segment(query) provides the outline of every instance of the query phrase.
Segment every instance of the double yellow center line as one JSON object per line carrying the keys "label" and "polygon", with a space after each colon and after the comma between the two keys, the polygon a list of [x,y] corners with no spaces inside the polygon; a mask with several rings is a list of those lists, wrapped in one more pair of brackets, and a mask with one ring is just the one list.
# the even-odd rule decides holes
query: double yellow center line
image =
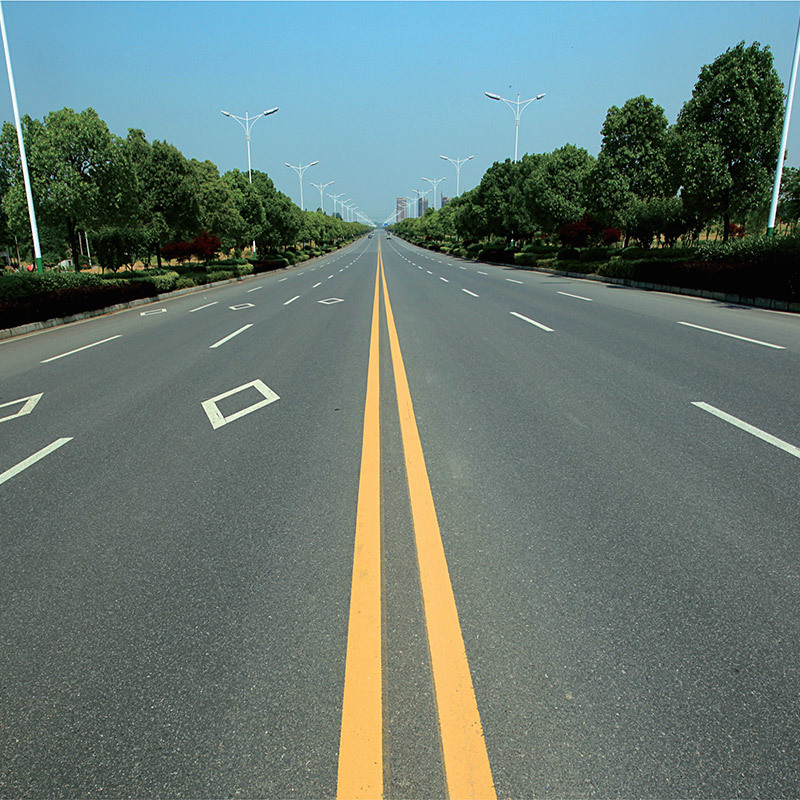
{"label": "double yellow center line", "polygon": [[381,597],[380,400],[379,345],[380,317],[380,289],[382,284],[416,546],[448,796],[452,798],[496,798],[494,786],[445,554],[388,292],[379,243],[371,331],[347,649],[338,774],[338,797],[342,800],[384,797],[384,784]]}

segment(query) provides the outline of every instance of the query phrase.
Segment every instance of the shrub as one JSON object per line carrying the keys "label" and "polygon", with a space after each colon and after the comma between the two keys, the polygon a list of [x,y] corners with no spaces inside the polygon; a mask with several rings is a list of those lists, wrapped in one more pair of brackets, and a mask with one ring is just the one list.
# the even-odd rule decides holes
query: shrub
{"label": "shrub", "polygon": [[590,262],[603,262],[609,259],[609,251],[607,248],[599,247],[593,247],[580,252],[578,257],[581,262],[589,263]]}
{"label": "shrub", "polygon": [[484,249],[484,245],[481,243],[475,243],[467,245],[463,248],[467,258],[477,258],[480,251]]}
{"label": "shrub", "polygon": [[536,267],[538,264],[537,257],[534,253],[528,252],[522,252],[520,253],[516,253],[514,257],[514,262],[518,265],[523,266]]}
{"label": "shrub", "polygon": [[572,260],[577,261],[579,258],[580,254],[578,250],[573,248],[566,247],[561,249],[557,253],[557,257],[558,261],[568,261]]}
{"label": "shrub", "polygon": [[208,273],[207,279],[209,283],[217,282],[220,281],[229,280],[235,277],[233,271],[229,270],[217,270]]}
{"label": "shrub", "polygon": [[489,248],[488,247],[478,252],[478,260],[482,261],[506,264],[511,264],[515,263],[515,251],[513,250]]}
{"label": "shrub", "polygon": [[191,288],[197,285],[196,282],[189,276],[186,275],[178,277],[175,283],[175,288],[176,290],[188,288]]}

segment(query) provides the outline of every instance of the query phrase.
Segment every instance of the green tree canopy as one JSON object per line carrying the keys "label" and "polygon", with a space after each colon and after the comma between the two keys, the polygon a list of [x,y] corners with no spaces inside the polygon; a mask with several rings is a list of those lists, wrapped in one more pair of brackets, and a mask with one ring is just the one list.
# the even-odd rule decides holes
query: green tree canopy
{"label": "green tree canopy", "polygon": [[724,239],[729,238],[731,214],[744,215],[752,208],[764,202],[777,161],[783,114],[783,86],[773,66],[773,58],[769,47],[761,48],[758,41],[747,47],[743,41],[702,68],[691,97],[683,106],[676,124],[677,147],[676,154],[682,166],[682,193],[687,205],[702,221],[721,215],[724,221]]}

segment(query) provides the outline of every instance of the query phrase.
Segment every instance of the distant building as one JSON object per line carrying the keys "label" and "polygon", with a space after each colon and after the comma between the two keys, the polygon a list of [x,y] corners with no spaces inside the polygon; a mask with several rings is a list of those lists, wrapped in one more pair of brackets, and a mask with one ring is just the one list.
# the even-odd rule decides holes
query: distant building
{"label": "distant building", "polygon": [[426,197],[417,197],[417,215],[420,219],[422,217],[429,206],[429,203]]}
{"label": "distant building", "polygon": [[452,200],[452,198],[447,196],[442,195],[441,198],[440,208],[442,208],[448,203]]}
{"label": "distant building", "polygon": [[396,222],[399,222],[406,218],[406,201],[405,197],[398,197],[396,200]]}

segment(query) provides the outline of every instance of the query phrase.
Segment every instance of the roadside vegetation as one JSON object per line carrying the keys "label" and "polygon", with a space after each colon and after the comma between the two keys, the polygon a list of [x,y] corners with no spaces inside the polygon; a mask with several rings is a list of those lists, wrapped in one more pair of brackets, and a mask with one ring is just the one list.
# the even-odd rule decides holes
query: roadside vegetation
{"label": "roadside vegetation", "polygon": [[524,155],[519,162],[497,162],[486,171],[477,187],[418,219],[408,218],[391,227],[398,235],[416,244],[468,258],[576,273],[588,273],[652,283],[800,302],[800,172],[796,169],[785,169],[779,210],[779,236],[767,239],[765,232],[773,177],[777,161],[784,110],[783,87],[775,71],[770,48],[740,43],[703,67],[690,99],[685,103],[674,126],[669,126],[664,110],[644,95],[610,108],[602,128],[602,147],[597,157],[569,143],[549,153]]}
{"label": "roadside vegetation", "polygon": [[[317,212],[302,211],[284,194],[277,190],[268,175],[254,169],[251,184],[246,173],[235,170],[221,174],[212,162],[185,158],[177,148],[163,141],[149,142],[141,130],[131,129],[125,139],[113,135],[92,108],[77,113],[67,108],[50,113],[41,121],[25,116],[23,126],[45,270],[44,275],[17,269],[21,263],[33,261],[28,214],[14,125],[5,123],[0,134],[0,250],[5,250],[10,266],[0,272],[0,327],[10,327],[31,321],[74,314],[161,293],[284,267],[336,249],[364,234],[369,227]],[[256,241],[256,256],[252,255],[251,242]]]}

